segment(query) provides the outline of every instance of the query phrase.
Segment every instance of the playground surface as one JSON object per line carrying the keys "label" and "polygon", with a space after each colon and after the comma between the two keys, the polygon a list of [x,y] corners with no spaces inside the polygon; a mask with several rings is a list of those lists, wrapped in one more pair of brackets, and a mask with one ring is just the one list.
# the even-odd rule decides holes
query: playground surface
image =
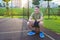
{"label": "playground surface", "polygon": [[33,36],[29,36],[28,37],[27,32],[31,30],[29,28],[28,30],[27,21],[28,20],[16,18],[0,18],[0,40],[60,40],[60,35],[57,35],[56,33],[49,30],[43,27],[42,26],[40,30],[44,32],[45,36],[45,38],[43,39],[39,38],[38,34]]}

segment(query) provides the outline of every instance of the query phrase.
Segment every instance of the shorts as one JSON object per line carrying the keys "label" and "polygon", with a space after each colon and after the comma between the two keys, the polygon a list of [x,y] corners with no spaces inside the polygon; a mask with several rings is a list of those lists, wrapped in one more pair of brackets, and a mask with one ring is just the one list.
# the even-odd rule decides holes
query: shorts
{"label": "shorts", "polygon": [[36,20],[33,25],[33,27],[35,27],[39,28],[39,21],[37,22]]}

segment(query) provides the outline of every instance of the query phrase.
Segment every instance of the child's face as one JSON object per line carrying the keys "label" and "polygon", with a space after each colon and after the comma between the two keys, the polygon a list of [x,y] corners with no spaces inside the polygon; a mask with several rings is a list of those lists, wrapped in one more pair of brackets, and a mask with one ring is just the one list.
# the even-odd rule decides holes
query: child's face
{"label": "child's face", "polygon": [[35,7],[34,11],[35,13],[39,13],[39,8]]}

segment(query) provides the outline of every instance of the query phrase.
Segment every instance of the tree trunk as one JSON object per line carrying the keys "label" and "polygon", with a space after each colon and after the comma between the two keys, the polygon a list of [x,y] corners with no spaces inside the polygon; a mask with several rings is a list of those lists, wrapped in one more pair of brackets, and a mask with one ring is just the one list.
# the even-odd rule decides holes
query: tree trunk
{"label": "tree trunk", "polygon": [[9,11],[8,2],[6,2],[6,15],[9,15]]}
{"label": "tree trunk", "polygon": [[48,3],[48,20],[50,17],[50,9],[49,0]]}
{"label": "tree trunk", "polygon": [[28,20],[29,18],[29,0],[28,1],[28,13],[27,11],[28,15]]}

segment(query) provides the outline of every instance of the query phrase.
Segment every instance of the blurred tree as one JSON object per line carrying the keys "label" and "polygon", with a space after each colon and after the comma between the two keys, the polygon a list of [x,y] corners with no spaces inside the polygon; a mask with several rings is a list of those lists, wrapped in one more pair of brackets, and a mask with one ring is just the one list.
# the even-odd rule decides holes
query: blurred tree
{"label": "blurred tree", "polygon": [[58,7],[58,14],[60,17],[60,4]]}
{"label": "blurred tree", "polygon": [[48,10],[48,20],[50,17],[50,7],[49,2],[53,0],[45,0],[43,1],[48,1],[48,8],[47,6]]}
{"label": "blurred tree", "polygon": [[33,1],[32,4],[37,5],[41,4],[40,3],[39,1],[41,0],[31,0]]}
{"label": "blurred tree", "polygon": [[9,2],[11,0],[2,0],[5,2]]}
{"label": "blurred tree", "polygon": [[0,7],[2,7],[1,3],[0,2]]}
{"label": "blurred tree", "polygon": [[3,7],[5,7],[5,3],[3,3]]}
{"label": "blurred tree", "polygon": [[6,11],[7,9],[6,14],[9,15],[9,6],[8,8],[9,4],[7,3],[11,0],[4,0],[2,1],[6,2]]}

